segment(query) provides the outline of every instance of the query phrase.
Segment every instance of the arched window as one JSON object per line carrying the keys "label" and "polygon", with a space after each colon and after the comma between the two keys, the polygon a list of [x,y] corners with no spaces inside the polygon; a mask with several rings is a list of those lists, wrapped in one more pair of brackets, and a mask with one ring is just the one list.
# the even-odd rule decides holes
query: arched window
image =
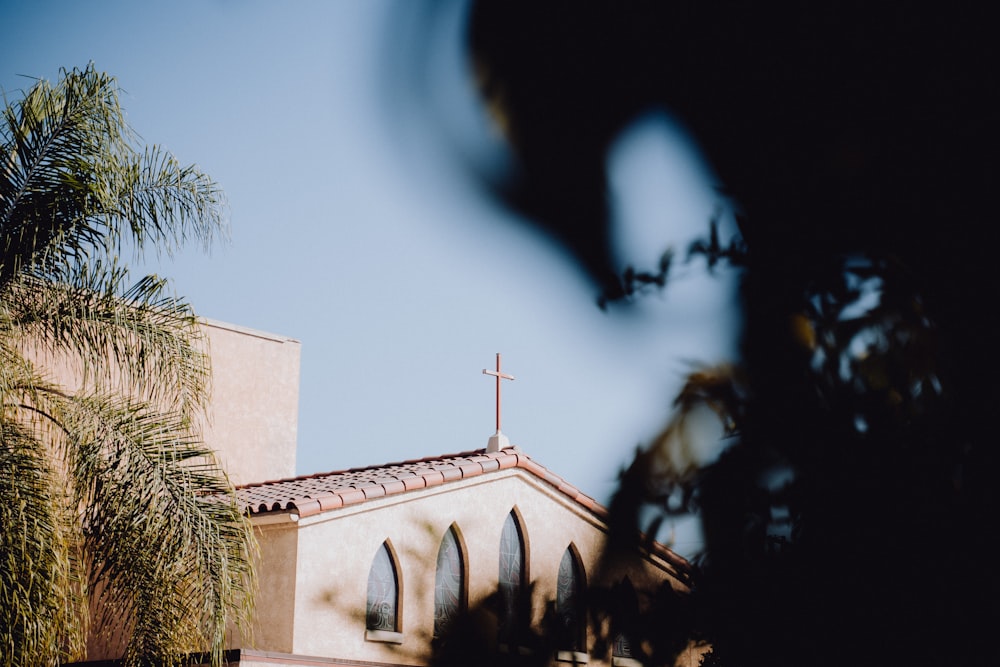
{"label": "arched window", "polygon": [[586,638],[584,597],[585,585],[583,569],[574,546],[570,545],[564,553],[558,571],[556,598],[556,613],[559,625],[559,635],[560,646],[568,650],[581,652],[585,650]]}
{"label": "arched window", "polygon": [[399,632],[399,616],[398,611],[400,599],[399,590],[399,579],[396,564],[388,543],[384,542],[377,551],[373,560],[368,579],[366,617],[366,627],[370,630],[393,632]]}
{"label": "arched window", "polygon": [[502,529],[499,552],[499,592],[501,600],[501,615],[499,619],[499,642],[504,643],[513,643],[524,628],[527,613],[521,596],[525,592],[527,579],[525,543],[520,523],[514,510],[508,514]]}
{"label": "arched window", "polygon": [[453,622],[464,610],[466,598],[465,593],[465,560],[454,524],[445,534],[440,545],[437,557],[434,596],[434,637],[443,637]]}

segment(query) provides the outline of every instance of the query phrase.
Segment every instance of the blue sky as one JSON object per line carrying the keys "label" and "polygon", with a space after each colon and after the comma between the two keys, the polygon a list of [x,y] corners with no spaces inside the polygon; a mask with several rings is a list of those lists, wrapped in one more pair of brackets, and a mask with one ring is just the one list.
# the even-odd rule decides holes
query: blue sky
{"label": "blue sky", "polygon": [[[462,2],[433,26],[416,24],[415,2],[374,0],[134,3],[0,0],[0,83],[10,100],[35,77],[56,79],[60,67],[84,67],[89,61],[118,78],[130,122],[146,142],[164,145],[184,163],[196,163],[220,183],[228,198],[233,239],[204,256],[192,247],[175,260],[151,263],[206,317],[290,336],[303,343],[297,472],[304,474],[484,447],[494,428],[494,381],[481,373],[499,351],[515,381],[504,386],[504,432],[529,455],[604,503],[608,500],[618,470],[637,445],[650,441],[669,416],[669,407],[690,361],[716,362],[733,357],[734,277],[708,277],[701,265],[681,266],[673,285],[627,309],[598,310],[595,290],[552,243],[484,198],[458,154],[478,165],[503,165],[503,149],[467,85],[460,40]],[[662,114],[650,114],[624,135],[609,164],[620,255],[638,266],[653,266],[667,245],[681,251],[702,232],[719,201],[695,150]],[[428,38],[435,47],[413,63],[412,39]]]}

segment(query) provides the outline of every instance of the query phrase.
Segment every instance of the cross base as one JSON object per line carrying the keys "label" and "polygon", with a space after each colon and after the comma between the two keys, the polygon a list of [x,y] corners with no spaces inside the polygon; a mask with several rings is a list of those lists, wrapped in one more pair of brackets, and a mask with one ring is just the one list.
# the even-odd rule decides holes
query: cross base
{"label": "cross base", "polygon": [[510,441],[508,437],[498,430],[495,434],[489,438],[486,450],[487,453],[498,452],[506,448],[510,447]]}

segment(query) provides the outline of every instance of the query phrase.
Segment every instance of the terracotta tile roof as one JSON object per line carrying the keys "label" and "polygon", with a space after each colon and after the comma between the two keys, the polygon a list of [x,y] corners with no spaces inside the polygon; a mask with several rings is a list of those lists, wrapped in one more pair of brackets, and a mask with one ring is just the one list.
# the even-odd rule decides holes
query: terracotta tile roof
{"label": "terracotta tile roof", "polygon": [[363,502],[372,498],[393,495],[512,468],[525,470],[600,517],[606,518],[607,510],[593,499],[534,461],[515,446],[489,454],[482,450],[412,460],[376,466],[309,475],[240,486],[236,491],[238,500],[248,513],[253,515],[294,510],[303,517]]}

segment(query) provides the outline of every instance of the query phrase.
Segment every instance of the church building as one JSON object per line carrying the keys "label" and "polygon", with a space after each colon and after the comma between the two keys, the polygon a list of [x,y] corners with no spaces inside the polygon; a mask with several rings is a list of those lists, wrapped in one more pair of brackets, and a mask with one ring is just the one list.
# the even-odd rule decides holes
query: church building
{"label": "church building", "polygon": [[[204,434],[237,487],[238,500],[250,516],[259,542],[259,589],[253,635],[227,652],[232,667],[421,666],[457,647],[465,665],[481,664],[473,655],[487,653],[504,664],[641,666],[642,647],[631,645],[628,628],[619,621],[597,622],[586,606],[591,588],[599,584],[632,599],[667,582],[678,592],[686,589],[688,562],[655,542],[626,564],[610,570],[600,566],[608,530],[606,509],[510,442],[500,431],[500,381],[511,377],[493,370],[497,385],[497,429],[483,449],[313,475],[294,476],[300,343],[291,339],[214,322],[204,322],[213,362],[214,396]],[[677,664],[692,667],[699,663],[700,651],[692,647]]]}
{"label": "church building", "polygon": [[[439,644],[462,622],[463,641],[475,635],[480,649],[511,654],[528,654],[541,648],[529,640],[529,628],[555,627],[551,664],[639,666],[628,640],[628,628],[613,628],[610,656],[591,655],[594,632],[583,604],[607,537],[606,513],[596,502],[513,446],[497,451],[480,450],[371,467],[247,485],[238,490],[239,501],[246,506],[257,529],[261,549],[259,615],[252,648],[241,649],[236,664],[255,667],[266,665],[426,665]],[[687,563],[664,547],[645,552],[626,572],[615,573],[615,585],[650,591],[665,580],[683,588]]]}

